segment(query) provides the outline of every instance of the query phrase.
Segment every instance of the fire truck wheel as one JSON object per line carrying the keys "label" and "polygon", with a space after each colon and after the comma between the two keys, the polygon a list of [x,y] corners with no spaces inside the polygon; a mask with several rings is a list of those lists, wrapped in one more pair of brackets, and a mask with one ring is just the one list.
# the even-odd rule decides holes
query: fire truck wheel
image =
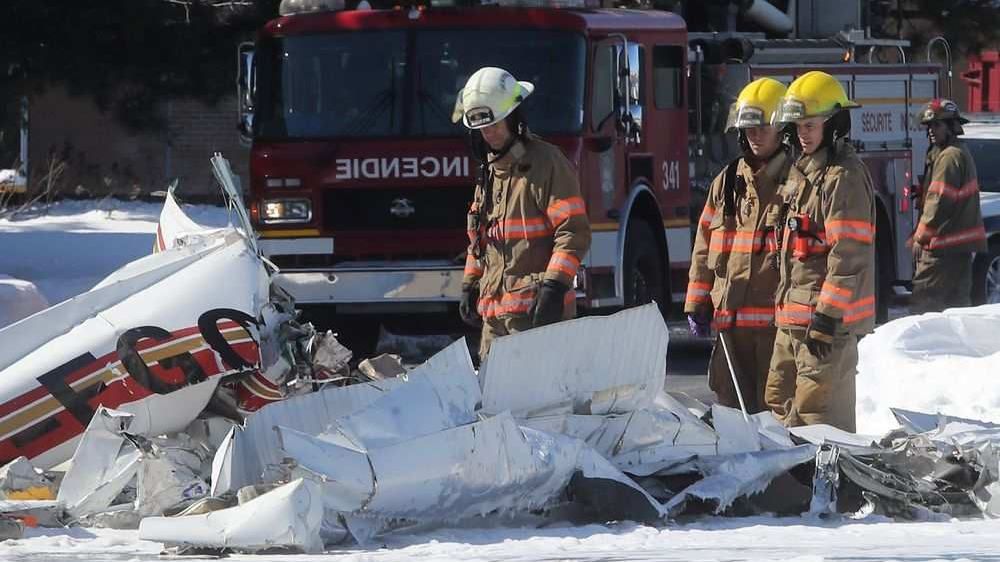
{"label": "fire truck wheel", "polygon": [[629,224],[626,237],[623,274],[625,307],[631,307],[648,303],[656,299],[661,311],[669,309],[669,298],[666,290],[665,271],[665,261],[650,226],[641,220],[637,220]]}
{"label": "fire truck wheel", "polygon": [[983,254],[977,254],[973,266],[973,283],[971,300],[973,305],[1000,303],[1000,239],[995,238],[990,241],[988,252]]}

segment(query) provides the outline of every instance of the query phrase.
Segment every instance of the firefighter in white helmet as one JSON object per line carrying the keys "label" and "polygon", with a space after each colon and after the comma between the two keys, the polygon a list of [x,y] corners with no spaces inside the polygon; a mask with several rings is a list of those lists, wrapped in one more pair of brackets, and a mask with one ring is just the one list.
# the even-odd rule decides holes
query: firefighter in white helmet
{"label": "firefighter in white helmet", "polygon": [[494,338],[575,317],[574,281],[581,261],[590,248],[591,232],[575,169],[559,149],[531,134],[519,106],[534,90],[532,83],[516,80],[508,71],[493,67],[484,67],[475,72],[458,94],[453,121],[461,120],[469,130],[476,155],[482,162],[473,200],[468,215],[469,244],[464,274],[460,313],[466,323],[483,326],[479,359],[484,360]]}
{"label": "firefighter in white helmet", "polygon": [[[709,365],[709,386],[717,395],[719,404],[734,408],[744,405],[751,414],[766,409],[763,394],[775,338],[774,297],[778,282],[776,231],[782,202],[778,189],[787,177],[791,163],[788,146],[782,143],[782,128],[772,125],[772,118],[786,90],[783,84],[771,78],[759,78],[745,87],[731,107],[728,128],[737,130],[743,154],[720,172],[712,184],[700,219],[693,250],[685,306],[692,332],[697,336],[708,336],[712,308],[719,341],[726,337],[724,348],[717,341]],[[736,393],[734,378],[739,382],[740,394]]]}

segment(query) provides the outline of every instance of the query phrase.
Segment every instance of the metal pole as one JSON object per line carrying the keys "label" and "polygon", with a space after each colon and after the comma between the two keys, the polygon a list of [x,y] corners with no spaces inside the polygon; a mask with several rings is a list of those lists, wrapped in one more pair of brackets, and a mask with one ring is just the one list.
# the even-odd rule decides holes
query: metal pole
{"label": "metal pole", "polygon": [[733,365],[726,341],[727,332],[721,331],[719,333],[719,340],[723,350],[733,383],[744,419],[748,425],[751,423],[749,417]]}

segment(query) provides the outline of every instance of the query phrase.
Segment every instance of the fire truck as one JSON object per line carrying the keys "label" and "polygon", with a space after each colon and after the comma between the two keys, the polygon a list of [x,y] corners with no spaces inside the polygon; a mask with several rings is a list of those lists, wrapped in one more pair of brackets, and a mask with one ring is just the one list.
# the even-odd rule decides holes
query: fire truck
{"label": "fire truck", "polygon": [[[870,170],[878,191],[878,257],[880,297],[883,307],[894,283],[907,281],[913,270],[905,243],[915,220],[907,188],[921,168],[927,141],[916,118],[922,104],[937,94],[939,65],[907,63],[901,43],[847,34],[831,39],[767,39],[763,33],[689,33],[681,16],[665,11],[567,6],[576,0],[527,0],[535,5],[504,5],[344,10],[340,0],[284,0],[279,17],[265,25],[254,44],[240,47],[240,123],[251,143],[249,204],[265,253],[281,270],[277,280],[300,304],[331,307],[339,313],[381,314],[446,311],[458,301],[466,244],[465,221],[478,163],[471,158],[464,129],[450,120],[456,95],[470,74],[482,66],[499,66],[537,87],[523,106],[531,130],[561,148],[577,170],[593,231],[592,249],[580,268],[575,287],[580,307],[589,311],[614,309],[656,300],[667,314],[683,303],[695,224],[710,179],[738,154],[734,137],[725,133],[726,111],[745,83],[764,75],[788,82],[807,70],[820,69],[837,76],[863,108],[852,112],[854,140]],[[886,50],[899,53],[893,63],[878,62]]]}

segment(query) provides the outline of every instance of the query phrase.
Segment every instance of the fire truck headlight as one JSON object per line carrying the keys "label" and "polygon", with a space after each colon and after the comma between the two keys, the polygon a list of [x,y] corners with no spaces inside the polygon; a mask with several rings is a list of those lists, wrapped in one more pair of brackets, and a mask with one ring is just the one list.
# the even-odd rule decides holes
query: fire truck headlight
{"label": "fire truck headlight", "polygon": [[311,201],[307,199],[270,199],[263,201],[262,207],[262,219],[265,224],[296,223],[304,223],[309,222],[312,218],[312,214]]}

